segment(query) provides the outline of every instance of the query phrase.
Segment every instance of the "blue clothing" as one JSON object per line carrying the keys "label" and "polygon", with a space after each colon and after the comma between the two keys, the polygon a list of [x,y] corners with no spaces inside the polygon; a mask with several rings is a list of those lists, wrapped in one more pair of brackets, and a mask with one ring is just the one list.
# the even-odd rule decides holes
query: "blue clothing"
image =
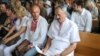
{"label": "blue clothing", "polygon": [[26,52],[24,56],[34,56],[38,53],[35,47],[34,47],[31,49],[27,52]]}

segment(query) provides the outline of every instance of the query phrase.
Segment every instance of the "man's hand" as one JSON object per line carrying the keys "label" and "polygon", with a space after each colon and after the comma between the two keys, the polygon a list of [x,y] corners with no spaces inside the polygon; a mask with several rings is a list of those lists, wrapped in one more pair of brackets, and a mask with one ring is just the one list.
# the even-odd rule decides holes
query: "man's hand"
{"label": "man's hand", "polygon": [[66,53],[64,52],[59,55],[61,56],[66,56]]}
{"label": "man's hand", "polygon": [[3,41],[7,39],[7,37],[5,37],[4,36]]}
{"label": "man's hand", "polygon": [[34,47],[33,44],[29,44],[31,45],[28,45],[28,49],[30,49]]}
{"label": "man's hand", "polygon": [[46,56],[44,55],[47,51],[47,49],[42,49],[42,52],[44,53],[39,53],[39,55],[37,56]]}
{"label": "man's hand", "polygon": [[43,48],[45,49],[42,49],[43,54],[45,54],[47,51],[47,49]]}

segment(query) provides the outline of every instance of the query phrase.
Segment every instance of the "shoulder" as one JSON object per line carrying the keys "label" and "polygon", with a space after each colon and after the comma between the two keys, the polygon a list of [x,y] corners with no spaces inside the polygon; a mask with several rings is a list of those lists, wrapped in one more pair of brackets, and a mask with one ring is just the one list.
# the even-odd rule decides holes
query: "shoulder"
{"label": "shoulder", "polygon": [[40,22],[45,23],[47,23],[48,24],[46,19],[44,17],[40,16],[39,18]]}
{"label": "shoulder", "polygon": [[58,23],[57,19],[55,18],[54,18],[51,24],[52,25],[57,25]]}
{"label": "shoulder", "polygon": [[83,10],[85,10],[85,14],[88,15],[90,15],[91,17],[91,12],[86,9]]}
{"label": "shoulder", "polygon": [[78,15],[78,12],[74,11],[72,12],[72,16],[74,16]]}
{"label": "shoulder", "polygon": [[23,19],[24,20],[29,20],[29,17],[28,16],[24,16]]}
{"label": "shoulder", "polygon": [[78,28],[78,27],[76,23],[70,20],[68,20],[70,27],[74,28]]}

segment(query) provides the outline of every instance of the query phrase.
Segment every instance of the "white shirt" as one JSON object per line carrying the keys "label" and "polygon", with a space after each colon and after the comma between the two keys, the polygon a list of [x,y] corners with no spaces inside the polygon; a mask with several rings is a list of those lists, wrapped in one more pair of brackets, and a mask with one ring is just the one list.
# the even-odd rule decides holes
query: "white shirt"
{"label": "white shirt", "polygon": [[[18,18],[16,22],[15,21],[16,30],[19,31],[21,27],[27,27],[27,23],[29,19],[27,16],[24,16],[22,19],[22,21]],[[19,36],[22,38],[26,37],[25,36],[25,33],[23,33]]]}
{"label": "white shirt", "polygon": [[[67,19],[63,22],[62,27],[59,27],[60,24],[59,23],[56,19],[53,21],[48,32],[48,36],[52,39],[51,45],[46,54],[48,56],[52,56],[62,53],[65,49],[69,47],[71,43],[78,42],[80,41],[79,33],[78,28],[75,23],[74,23],[68,19],[66,18]],[[74,54],[72,53],[70,54],[68,55],[70,56],[74,56]]]}
{"label": "white shirt", "polygon": [[31,25],[33,18],[30,18],[30,20],[28,22],[26,34],[25,39],[29,40],[34,46],[39,46],[39,48],[42,44],[43,46],[43,43],[46,37],[48,27],[48,23],[47,23],[46,19],[41,16],[40,16],[38,20],[37,25],[35,32],[31,31]]}
{"label": "white shirt", "polygon": [[74,12],[72,12],[71,19],[73,21],[76,23],[80,31],[91,32],[92,24],[92,16],[90,12],[88,10],[84,9],[83,9],[82,13]]}

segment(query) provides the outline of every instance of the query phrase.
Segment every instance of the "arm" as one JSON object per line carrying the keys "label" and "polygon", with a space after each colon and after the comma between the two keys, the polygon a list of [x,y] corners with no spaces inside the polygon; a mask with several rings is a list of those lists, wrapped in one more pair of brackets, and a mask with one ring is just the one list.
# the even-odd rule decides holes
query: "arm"
{"label": "arm", "polygon": [[5,30],[9,32],[10,29],[6,27],[3,27]]}
{"label": "arm", "polygon": [[47,35],[48,35],[48,36],[45,48],[41,51],[43,51],[43,54],[45,54],[49,48],[50,48],[52,39],[53,39],[52,32],[53,31],[52,28],[54,25],[54,21],[53,21],[50,27]]}
{"label": "arm", "polygon": [[73,25],[73,29],[70,33],[70,43],[71,43],[69,47],[67,48],[59,55],[64,56],[65,56],[69,54],[73,51],[75,50],[73,49],[75,49],[77,44],[80,40],[79,31],[77,25],[75,25],[77,24]]}
{"label": "arm", "polygon": [[4,42],[7,43],[15,38],[19,36],[24,32],[25,32],[26,28],[27,27],[21,27],[20,30],[13,35],[6,39]]}
{"label": "arm", "polygon": [[44,55],[45,54],[49,48],[51,44],[51,40],[53,39],[49,38],[48,38],[45,48],[43,50]]}
{"label": "arm", "polygon": [[86,25],[84,31],[87,32],[91,32],[92,24],[92,15],[89,13],[86,18],[87,18],[86,23]]}
{"label": "arm", "polygon": [[10,35],[11,35],[16,28],[14,27],[16,26],[13,26],[8,33],[4,38],[4,40]]}
{"label": "arm", "polygon": [[9,32],[11,30],[7,27],[4,26],[6,26],[11,22],[9,17],[8,17],[5,22],[3,26],[4,29]]}
{"label": "arm", "polygon": [[59,55],[64,56],[65,56],[71,53],[76,47],[77,43],[71,43],[71,45],[67,48]]}

